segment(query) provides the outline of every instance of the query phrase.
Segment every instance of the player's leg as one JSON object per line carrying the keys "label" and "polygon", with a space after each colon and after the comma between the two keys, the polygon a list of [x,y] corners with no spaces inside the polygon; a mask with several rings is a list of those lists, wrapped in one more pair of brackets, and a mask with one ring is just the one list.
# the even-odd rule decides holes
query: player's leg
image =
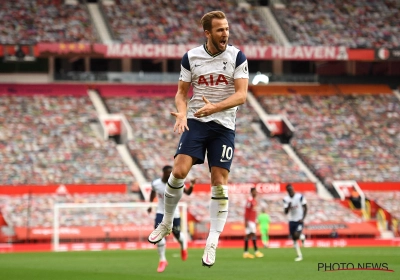
{"label": "player's leg", "polygon": [[[159,262],[157,270],[157,272],[163,272],[168,264],[166,258],[165,254],[166,248],[166,242],[164,237],[160,242],[157,243],[157,249],[159,257]],[[161,222],[163,217],[163,214],[159,213],[156,214],[156,215],[154,228],[155,227],[156,229],[157,227]]]}
{"label": "player's leg", "polygon": [[182,197],[185,179],[193,164],[200,164],[204,162],[205,151],[206,149],[202,141],[202,126],[199,121],[188,120],[188,125],[190,130],[183,133],[175,156],[173,168],[165,189],[164,198],[164,217],[162,223],[149,235],[148,240],[149,242],[154,244],[158,242],[172,231],[172,225],[175,211],[178,203]]}
{"label": "player's leg", "polygon": [[203,265],[210,267],[215,263],[216,250],[219,241],[219,237],[223,230],[227,219],[228,213],[229,204],[228,197],[228,189],[226,185],[227,181],[228,174],[228,170],[218,167],[213,166],[211,169],[212,186],[211,189],[210,214],[210,227],[209,234],[207,239],[206,246],[203,256],[202,261]]}
{"label": "player's leg", "polygon": [[173,221],[175,212],[177,205],[181,198],[183,193],[184,183],[185,179],[191,168],[193,164],[193,157],[186,155],[180,154],[175,157],[174,166],[170,176],[168,180],[164,195],[164,216],[163,223],[167,224],[172,226]]}
{"label": "player's leg", "polygon": [[181,258],[184,262],[186,260],[188,255],[187,250],[186,242],[184,234],[181,233],[180,229],[181,219],[179,218],[174,218],[172,232],[175,238],[179,243],[181,248]]}
{"label": "player's leg", "polygon": [[249,240],[251,237],[251,230],[248,223],[247,223],[245,231],[244,244],[244,249],[243,258],[248,258],[253,259],[254,257],[254,255],[250,254],[248,250],[248,246]]}
{"label": "player's leg", "polygon": [[295,259],[295,261],[300,261],[303,259],[301,250],[299,245],[298,242],[302,228],[302,224],[301,224],[297,222],[290,222],[289,225],[292,238],[295,250],[296,250],[297,256]]}
{"label": "player's leg", "polygon": [[299,239],[301,240],[302,244],[303,248],[305,244],[305,241],[306,237],[304,233],[301,232]]}
{"label": "player's leg", "polygon": [[267,230],[268,229],[264,227],[260,227],[261,240],[264,247],[265,248],[269,247],[268,246]]}
{"label": "player's leg", "polygon": [[259,258],[265,256],[258,250],[257,241],[257,236],[256,223],[254,222],[250,222],[251,226],[252,234],[252,238],[254,250],[255,254],[254,255]]}
{"label": "player's leg", "polygon": [[158,265],[157,272],[163,272],[168,264],[167,260],[166,259],[165,253],[166,249],[166,242],[164,237],[160,242],[157,243],[157,248],[159,256],[159,263]]}
{"label": "player's leg", "polygon": [[206,123],[207,124],[211,132],[206,145],[208,161],[211,173],[211,190],[210,213],[210,230],[202,260],[203,265],[210,267],[215,263],[215,256],[220,234],[223,230],[228,214],[229,203],[228,198],[228,189],[227,185],[230,168],[233,159],[234,151],[234,144],[235,132],[220,125],[213,122]]}

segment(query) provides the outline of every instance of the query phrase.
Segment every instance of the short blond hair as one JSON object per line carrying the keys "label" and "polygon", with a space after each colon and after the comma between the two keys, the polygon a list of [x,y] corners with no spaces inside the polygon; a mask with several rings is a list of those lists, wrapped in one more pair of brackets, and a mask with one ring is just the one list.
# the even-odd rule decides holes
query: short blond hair
{"label": "short blond hair", "polygon": [[212,11],[208,13],[207,13],[201,18],[200,22],[203,27],[203,30],[206,30],[211,31],[212,27],[212,20],[216,18],[217,19],[226,19],[226,18],[225,14],[221,11]]}

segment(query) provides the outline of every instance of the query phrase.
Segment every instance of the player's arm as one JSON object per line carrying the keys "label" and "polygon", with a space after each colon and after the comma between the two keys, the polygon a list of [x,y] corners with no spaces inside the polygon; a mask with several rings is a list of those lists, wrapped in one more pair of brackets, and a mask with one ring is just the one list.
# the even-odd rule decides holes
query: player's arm
{"label": "player's arm", "polygon": [[302,204],[303,210],[303,217],[299,222],[303,223],[305,219],[307,212],[307,208],[308,210],[307,205],[308,204],[304,204],[303,206]]}
{"label": "player's arm", "polygon": [[216,103],[211,103],[208,99],[203,96],[203,100],[206,104],[196,112],[194,116],[199,118],[207,116],[233,107],[238,106],[245,103],[247,98],[248,80],[247,78],[239,78],[234,80],[235,89],[235,93],[224,100],[220,102]]}
{"label": "player's arm", "polygon": [[307,202],[306,198],[302,195],[301,198],[301,202],[303,210],[303,215],[302,219],[299,222],[303,223],[307,213]]}
{"label": "player's arm", "polygon": [[172,114],[176,119],[176,121],[174,127],[174,132],[182,133],[186,130],[190,130],[189,129],[187,125],[187,97],[188,93],[191,83],[180,80],[178,84],[178,89],[175,98],[175,103],[177,111],[178,112],[171,112],[171,116]]}
{"label": "player's arm", "polygon": [[194,186],[194,185],[196,182],[196,178],[190,180],[190,184],[189,188],[184,188],[184,193],[188,195],[190,195],[192,193]]}
{"label": "player's arm", "polygon": [[250,209],[251,205],[249,205],[249,201],[247,201],[246,204],[245,208],[245,212],[244,219],[245,227],[247,227],[249,219]]}
{"label": "player's arm", "polygon": [[284,198],[283,202],[284,204],[284,213],[287,214],[288,214],[291,207],[291,202],[287,202]]}
{"label": "player's arm", "polygon": [[[156,193],[153,189],[150,194],[149,202],[153,202],[156,196]],[[147,213],[151,213],[152,209],[152,207],[150,206],[147,211],[149,212]]]}

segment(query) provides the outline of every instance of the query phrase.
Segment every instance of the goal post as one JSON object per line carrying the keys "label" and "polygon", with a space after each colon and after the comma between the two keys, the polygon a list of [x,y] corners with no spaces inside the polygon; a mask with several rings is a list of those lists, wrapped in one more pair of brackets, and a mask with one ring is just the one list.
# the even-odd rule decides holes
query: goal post
{"label": "goal post", "polygon": [[[154,221],[157,203],[155,202],[124,202],[122,203],[55,203],[53,207],[53,220],[52,243],[53,251],[60,251],[60,244],[62,239],[68,239],[67,235],[71,233],[77,234],[82,231],[90,231],[90,229],[96,229],[100,231],[111,231],[111,235],[116,228],[120,237],[127,240],[129,233],[140,231],[145,228],[154,228]],[[180,212],[181,220],[181,232],[185,237],[185,243],[188,239],[187,202],[179,202],[177,206]],[[147,210],[151,206],[152,212],[148,215]],[[79,234],[74,239],[80,239]],[[124,238],[123,234],[127,234]],[[145,241],[147,243],[147,235]]]}

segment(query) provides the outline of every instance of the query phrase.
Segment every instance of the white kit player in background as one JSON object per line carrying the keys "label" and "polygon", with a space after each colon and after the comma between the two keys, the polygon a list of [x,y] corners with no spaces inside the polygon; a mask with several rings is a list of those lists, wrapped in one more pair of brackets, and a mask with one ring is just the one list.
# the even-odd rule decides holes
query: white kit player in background
{"label": "white kit player in background", "polygon": [[[201,22],[207,42],[203,45],[193,48],[183,55],[177,92],[175,96],[176,112],[170,112],[176,119],[174,131],[182,134],[175,156],[173,169],[165,191],[165,206],[164,217],[161,223],[148,237],[149,243],[157,243],[171,231],[173,216],[176,207],[183,194],[183,182],[194,164],[203,164],[207,154],[208,166],[211,175],[210,224],[209,233],[202,258],[202,265],[208,267],[214,266],[216,256],[216,249],[228,215],[228,178],[234,155],[235,145],[235,123],[238,106],[246,102],[249,76],[247,59],[241,51],[232,45],[228,45],[229,31],[229,25],[224,13],[220,11],[212,11],[202,17]],[[191,86],[193,86],[193,95],[188,102],[188,93]]]}
{"label": "white kit player in background", "polygon": [[284,212],[288,215],[290,235],[294,243],[294,247],[296,250],[297,256],[294,261],[300,261],[303,259],[301,251],[298,242],[299,238],[304,245],[305,236],[302,232],[304,227],[304,220],[306,216],[307,212],[307,203],[305,197],[299,193],[295,193],[294,189],[292,185],[288,184],[286,188],[288,195],[284,197],[283,201],[284,207]]}
{"label": "white kit player in background", "polygon": [[[151,185],[152,189],[149,201],[152,203],[157,196],[158,201],[156,213],[155,224],[155,229],[161,221],[164,215],[164,194],[167,182],[172,170],[172,166],[164,166],[162,170],[163,172],[162,177],[152,181]],[[176,208],[173,218],[173,223],[172,232],[177,241],[180,243],[181,249],[181,258],[184,262],[186,260],[188,255],[186,246],[185,237],[180,231],[180,225],[181,223],[179,210],[180,209]],[[165,254],[166,248],[166,241],[164,237],[160,242],[157,243],[157,247],[159,256],[159,264],[156,272],[163,272],[168,264]],[[189,188],[184,188],[184,193],[188,195],[192,193],[193,189],[196,179],[192,179]],[[148,213],[151,213],[152,209],[150,206],[148,209]]]}

